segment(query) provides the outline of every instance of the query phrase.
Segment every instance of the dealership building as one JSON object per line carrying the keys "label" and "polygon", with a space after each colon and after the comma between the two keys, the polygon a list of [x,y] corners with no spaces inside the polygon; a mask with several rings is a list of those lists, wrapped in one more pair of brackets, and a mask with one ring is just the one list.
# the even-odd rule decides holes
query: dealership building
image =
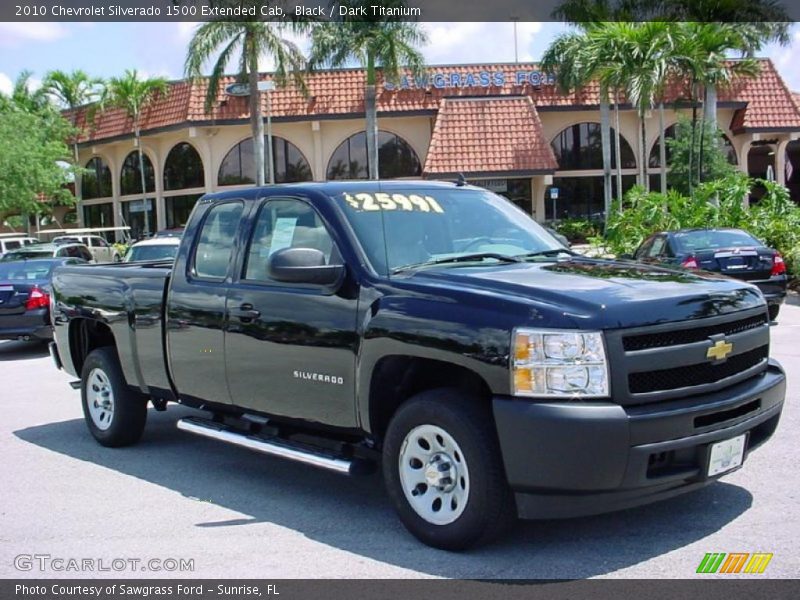
{"label": "dealership building", "polygon": [[[566,95],[560,92],[553,77],[543,75],[534,63],[434,66],[424,75],[378,86],[379,168],[381,178],[454,179],[461,173],[470,181],[504,195],[541,221],[568,216],[598,216],[604,208],[598,86],[594,85]],[[255,179],[247,97],[225,92],[235,80],[225,79],[209,113],[205,111],[206,82],[172,81],[168,95],[151,104],[142,117],[147,203],[143,201],[138,158],[130,119],[116,108],[97,113],[89,124],[83,109],[74,117],[86,133],[80,144],[80,160],[87,170],[81,181],[78,220],[83,226],[100,227],[130,225],[135,236],[143,231],[145,210],[149,211],[151,230],[182,226],[201,194],[251,185]],[[273,160],[276,182],[366,178],[368,174],[364,114],[365,71],[359,69],[314,72],[307,77],[307,95],[292,86],[261,93],[263,115],[271,115]],[[718,93],[718,121],[730,161],[754,177],[772,177],[788,186],[794,199],[800,203],[800,96],[791,93],[770,60],[761,60],[758,77],[738,79]],[[637,112],[622,100],[620,104],[620,149],[623,189],[637,182],[641,140]],[[689,87],[678,81],[668,92],[665,123],[670,136],[680,115],[692,116]],[[659,113],[655,109],[647,114],[647,176],[657,190],[659,178]]]}

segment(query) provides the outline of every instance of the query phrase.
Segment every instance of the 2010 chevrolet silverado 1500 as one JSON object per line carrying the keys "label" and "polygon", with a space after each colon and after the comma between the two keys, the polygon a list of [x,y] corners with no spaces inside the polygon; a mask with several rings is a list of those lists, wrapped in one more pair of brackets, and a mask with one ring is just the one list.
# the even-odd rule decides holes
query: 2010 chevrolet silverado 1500
{"label": "2010 chevrolet silverado 1500", "polygon": [[450,183],[394,181],[287,185],[209,194],[194,209],[174,262],[59,267],[53,278],[54,360],[79,378],[85,419],[91,433],[104,446],[136,443],[145,427],[148,401],[158,410],[175,401],[208,413],[178,420],[180,429],[344,473],[355,473],[381,463],[388,494],[407,528],[423,542],[455,550],[486,541],[515,518],[549,518],[591,514],[652,502],[704,486],[737,467],[775,432],[785,395],[785,373],[770,356],[767,305],[756,287],[716,275],[580,257],[562,246],[512,203],[481,189]]}

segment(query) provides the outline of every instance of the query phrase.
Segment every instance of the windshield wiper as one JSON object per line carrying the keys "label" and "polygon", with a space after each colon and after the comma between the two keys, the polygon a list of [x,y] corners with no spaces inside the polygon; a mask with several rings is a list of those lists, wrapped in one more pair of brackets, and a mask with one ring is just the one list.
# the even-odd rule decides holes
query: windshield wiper
{"label": "windshield wiper", "polygon": [[509,263],[516,263],[524,261],[521,257],[507,255],[499,253],[489,252],[482,252],[446,257],[402,266],[392,269],[391,273],[396,274],[407,270],[442,264],[465,262],[471,262],[488,259],[494,259],[500,262]]}
{"label": "windshield wiper", "polygon": [[565,248],[560,248],[558,249],[551,249],[531,252],[515,256],[514,258],[523,261],[527,259],[542,256],[555,256],[559,254],[566,254],[570,256],[578,256],[575,252]]}

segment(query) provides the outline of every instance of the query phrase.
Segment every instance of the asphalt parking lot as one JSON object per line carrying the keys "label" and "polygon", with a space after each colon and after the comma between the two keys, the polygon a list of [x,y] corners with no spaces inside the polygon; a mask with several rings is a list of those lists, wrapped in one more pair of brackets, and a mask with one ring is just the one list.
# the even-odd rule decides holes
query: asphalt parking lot
{"label": "asphalt parking lot", "polygon": [[[69,387],[70,376],[55,370],[43,346],[11,342],[0,343],[0,401],[3,411],[0,438],[0,577],[166,577],[199,578],[234,577],[273,578],[318,577],[347,578],[398,577],[509,578],[695,578],[695,570],[706,552],[773,552],[765,577],[797,577],[800,567],[797,543],[800,533],[797,443],[800,426],[800,305],[794,297],[772,329],[772,354],[783,363],[789,375],[789,391],[781,423],[772,442],[750,456],[744,468],[703,490],[662,503],[609,515],[572,520],[522,523],[500,543],[465,554],[446,553],[423,546],[407,534],[392,511],[378,475],[350,479],[193,436],[175,429],[175,421],[190,411],[177,407],[151,415],[142,443],[127,449],[105,449],[95,443],[84,426],[78,392]],[[36,555],[94,560],[95,568],[111,565],[114,559],[193,559],[193,572],[141,571],[141,567],[98,572],[40,570],[35,559],[31,570],[17,570],[15,556]]]}

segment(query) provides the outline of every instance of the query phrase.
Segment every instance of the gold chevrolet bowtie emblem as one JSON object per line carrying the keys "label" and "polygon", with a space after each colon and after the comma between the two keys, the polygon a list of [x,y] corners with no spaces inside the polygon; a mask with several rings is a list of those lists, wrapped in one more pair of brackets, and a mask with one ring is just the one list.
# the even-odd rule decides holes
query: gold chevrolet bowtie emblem
{"label": "gold chevrolet bowtie emblem", "polygon": [[706,354],[707,358],[719,361],[727,357],[733,349],[733,344],[719,339],[715,344],[708,349]]}

